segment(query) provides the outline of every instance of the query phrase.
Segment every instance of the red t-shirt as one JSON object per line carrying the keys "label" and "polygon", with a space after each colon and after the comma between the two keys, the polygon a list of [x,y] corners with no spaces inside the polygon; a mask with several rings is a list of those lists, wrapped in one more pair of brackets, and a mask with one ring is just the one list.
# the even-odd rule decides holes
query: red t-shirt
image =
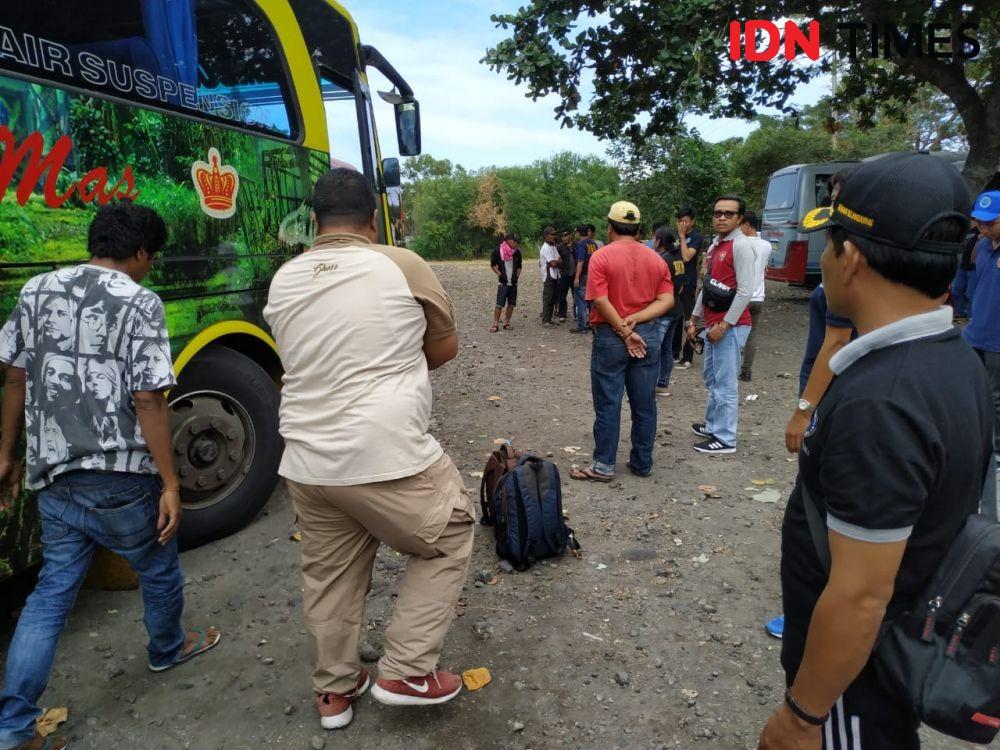
{"label": "red t-shirt", "polygon": [[[607,296],[612,305],[622,318],[646,308],[657,296],[674,292],[668,267],[657,253],[638,241],[627,239],[611,243],[598,250],[590,259],[586,296],[588,301]],[[590,314],[590,323],[594,325],[606,322],[594,306]]]}

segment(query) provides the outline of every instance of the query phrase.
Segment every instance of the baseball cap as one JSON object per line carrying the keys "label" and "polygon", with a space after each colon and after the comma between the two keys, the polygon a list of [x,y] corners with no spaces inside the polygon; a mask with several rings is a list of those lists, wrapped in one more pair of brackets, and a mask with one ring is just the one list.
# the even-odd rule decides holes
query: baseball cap
{"label": "baseball cap", "polygon": [[968,218],[969,192],[961,175],[951,164],[926,152],[899,152],[865,163],[852,172],[842,186],[837,199],[831,206],[814,209],[803,218],[800,227],[803,232],[820,231],[836,224],[857,236],[900,249],[952,254],[964,252],[964,245],[960,238],[953,242],[930,241],[922,239],[929,228],[944,219],[956,218],[967,224]]}
{"label": "baseball cap", "polygon": [[612,205],[607,218],[612,221],[622,224],[638,224],[641,218],[639,210],[634,204],[626,201],[619,201]]}
{"label": "baseball cap", "polygon": [[1000,217],[1000,191],[987,191],[978,196],[973,207],[971,214],[974,219],[986,222],[991,222]]}

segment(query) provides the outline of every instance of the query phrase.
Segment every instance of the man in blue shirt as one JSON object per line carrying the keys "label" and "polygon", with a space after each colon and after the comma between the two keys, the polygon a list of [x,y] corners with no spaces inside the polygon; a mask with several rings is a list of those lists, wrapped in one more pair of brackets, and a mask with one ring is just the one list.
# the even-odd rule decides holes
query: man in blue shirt
{"label": "man in blue shirt", "polygon": [[[982,236],[975,251],[977,284],[975,296],[972,301],[971,320],[965,330],[965,338],[982,360],[988,372],[992,388],[996,424],[1000,424],[1000,189],[982,193],[976,200],[971,214],[977,225]],[[994,430],[994,452],[1000,456],[1000,430]]]}
{"label": "man in blue shirt", "polygon": [[598,248],[597,242],[593,238],[593,233],[588,225],[582,224],[576,229],[578,240],[575,252],[576,266],[573,284],[574,307],[576,315],[577,327],[569,329],[571,333],[582,333],[589,330],[589,306],[585,299],[589,262],[592,255]]}

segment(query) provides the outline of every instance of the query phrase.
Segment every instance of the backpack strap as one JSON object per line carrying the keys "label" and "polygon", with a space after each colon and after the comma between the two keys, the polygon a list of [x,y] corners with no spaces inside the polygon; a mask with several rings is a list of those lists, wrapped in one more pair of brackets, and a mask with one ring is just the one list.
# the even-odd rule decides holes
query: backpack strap
{"label": "backpack strap", "polygon": [[997,473],[996,458],[995,454],[991,450],[989,462],[980,504],[980,513],[985,517],[994,522],[998,522],[998,508],[996,490]]}
{"label": "backpack strap", "polygon": [[798,484],[811,537],[821,564],[825,572],[829,575],[831,568],[831,555],[829,545],[828,531],[825,519],[821,518],[819,510],[805,484],[800,478]]}
{"label": "backpack strap", "polygon": [[565,540],[560,538],[560,532],[563,528],[563,520],[561,516],[560,489],[560,480],[557,469],[553,463],[541,461],[537,465],[538,496],[542,518],[542,528],[545,539],[553,552],[560,552],[564,551],[566,544]]}
{"label": "backpack strap", "polygon": [[540,535],[544,538],[544,523],[539,495],[538,464],[538,459],[532,456],[524,456],[518,462],[518,467],[514,473],[516,477],[521,504],[525,515],[526,524],[524,545],[525,553],[533,541],[537,540]]}

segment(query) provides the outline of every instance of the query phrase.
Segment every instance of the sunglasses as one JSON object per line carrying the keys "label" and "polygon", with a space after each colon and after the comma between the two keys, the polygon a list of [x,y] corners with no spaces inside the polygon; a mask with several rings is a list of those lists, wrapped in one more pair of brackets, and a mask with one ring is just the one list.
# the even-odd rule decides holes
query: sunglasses
{"label": "sunglasses", "polygon": [[739,211],[727,210],[715,210],[712,214],[714,218],[734,218],[735,216],[739,215]]}

